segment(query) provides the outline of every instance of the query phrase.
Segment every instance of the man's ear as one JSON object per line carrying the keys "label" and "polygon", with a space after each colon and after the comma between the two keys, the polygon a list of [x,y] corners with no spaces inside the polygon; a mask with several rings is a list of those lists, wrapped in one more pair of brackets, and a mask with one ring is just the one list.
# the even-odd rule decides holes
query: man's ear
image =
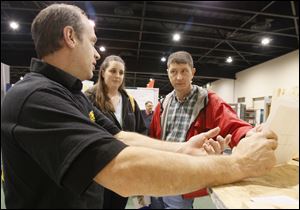
{"label": "man's ear", "polygon": [[194,77],[196,70],[195,68],[192,68],[192,74]]}
{"label": "man's ear", "polygon": [[77,41],[74,29],[70,26],[66,26],[63,30],[63,39],[65,43],[68,47],[73,48],[75,47]]}

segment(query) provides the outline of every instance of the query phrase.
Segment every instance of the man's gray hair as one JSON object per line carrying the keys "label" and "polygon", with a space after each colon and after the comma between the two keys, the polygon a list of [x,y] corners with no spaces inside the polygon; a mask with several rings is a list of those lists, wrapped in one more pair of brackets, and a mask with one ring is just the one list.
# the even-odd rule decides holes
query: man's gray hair
{"label": "man's gray hair", "polygon": [[171,63],[184,64],[188,64],[191,68],[195,67],[193,65],[193,60],[191,54],[185,51],[180,51],[172,53],[168,58],[167,65],[168,69]]}

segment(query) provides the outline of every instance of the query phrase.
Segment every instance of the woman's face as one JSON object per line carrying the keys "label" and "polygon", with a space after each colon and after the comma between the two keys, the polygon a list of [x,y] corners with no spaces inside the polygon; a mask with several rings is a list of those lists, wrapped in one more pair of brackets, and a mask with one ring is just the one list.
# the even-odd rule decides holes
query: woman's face
{"label": "woman's face", "polygon": [[111,88],[112,89],[118,89],[121,85],[122,84],[124,79],[125,67],[121,62],[115,61],[110,61],[108,67],[103,71],[102,72],[102,77],[104,78],[104,82],[110,91]]}

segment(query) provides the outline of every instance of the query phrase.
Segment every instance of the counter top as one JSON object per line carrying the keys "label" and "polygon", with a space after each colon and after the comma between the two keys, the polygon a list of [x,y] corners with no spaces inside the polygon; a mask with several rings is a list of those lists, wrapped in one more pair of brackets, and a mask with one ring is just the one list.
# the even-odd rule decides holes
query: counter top
{"label": "counter top", "polygon": [[230,184],[209,188],[210,195],[217,208],[254,208],[292,208],[299,209],[299,161],[290,161],[288,164],[277,166],[272,169],[269,173],[263,176],[254,178],[249,178],[242,181]]}

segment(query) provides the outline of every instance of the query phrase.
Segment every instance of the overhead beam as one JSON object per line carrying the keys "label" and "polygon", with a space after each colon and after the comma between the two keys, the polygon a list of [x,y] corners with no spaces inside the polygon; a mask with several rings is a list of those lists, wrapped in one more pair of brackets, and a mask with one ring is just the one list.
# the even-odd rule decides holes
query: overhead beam
{"label": "overhead beam", "polygon": [[234,46],[227,41],[224,41],[240,56],[247,64],[251,65],[249,61],[237,50]]}
{"label": "overhead beam", "polygon": [[[185,33],[183,37],[190,38],[203,40],[220,41],[226,41],[227,39],[217,38],[200,36],[190,35]],[[130,32],[134,33],[138,33],[140,32],[139,30],[125,29],[108,28],[104,27],[96,27],[96,29],[112,31]],[[256,42],[242,41],[230,39],[229,38],[228,41],[239,44],[243,44],[252,45],[261,46],[261,43]],[[142,33],[146,34],[150,34],[166,36],[170,36],[170,33],[157,32],[147,31],[142,31]],[[273,44],[267,46],[269,46],[270,47],[288,49],[294,49],[289,47],[284,46],[272,45]],[[294,27],[290,28],[280,29],[283,30],[290,30],[294,28]],[[276,32],[275,30],[274,32]]]}
{"label": "overhead beam", "polygon": [[236,9],[221,7],[206,5],[193,4],[189,3],[184,3],[176,1],[155,1],[157,2],[166,4],[170,4],[182,6],[188,6],[193,8],[197,7],[198,8],[210,9],[214,10],[218,10],[223,11],[240,13],[249,14],[257,14],[265,16],[277,17],[282,18],[290,19],[294,19],[294,17],[293,16],[276,14],[275,13],[257,12],[248,10]]}
{"label": "overhead beam", "polygon": [[[157,42],[141,41],[142,43],[147,44],[163,46],[181,47],[187,48],[200,49],[209,50],[213,48],[204,47],[202,47],[191,45],[178,45],[174,46],[173,44]],[[131,40],[117,39],[105,38],[101,38],[101,40],[108,41],[125,42],[133,43],[137,43],[139,41]],[[273,56],[265,53],[257,53],[245,51],[239,51],[242,53],[254,55],[265,56],[270,57],[268,56]],[[235,52],[234,50],[220,49],[215,49],[215,51],[226,52]]]}
{"label": "overhead beam", "polygon": [[[200,36],[190,35],[185,33],[183,37],[197,39],[202,40],[221,41],[229,41],[233,43],[250,45],[261,46],[261,43],[257,42],[242,41],[230,39],[231,38],[226,39],[209,37]],[[170,36],[170,33],[156,32],[152,31],[136,30],[120,28],[116,28],[98,27],[96,25],[96,30],[118,31],[122,32],[137,33],[150,34],[166,36]],[[268,47],[279,48],[286,49],[290,49],[292,50],[294,48],[283,46],[269,44]],[[281,31],[294,29],[294,27],[288,27],[290,28],[279,29],[272,32],[276,32]],[[31,33],[17,32],[19,33],[15,35],[26,35],[31,36]],[[29,25],[32,23],[24,22],[20,22],[21,25]],[[1,35],[11,35],[11,33],[5,32],[1,32]],[[6,22],[2,21],[1,20],[1,24],[6,24]]]}
{"label": "overhead beam", "polygon": [[[221,25],[212,24],[200,23],[191,22],[190,25],[200,26],[204,27],[213,28],[232,30],[236,30],[236,27],[227,26]],[[253,32],[259,33],[263,33],[278,36],[291,37],[296,38],[296,35],[287,34],[283,33],[280,33],[268,31],[263,31],[251,29],[247,29],[243,28],[244,29],[240,29],[240,31]],[[153,18],[145,18],[145,20],[159,22],[167,22],[181,24],[186,24],[186,22],[184,21],[171,20],[167,19]]]}
{"label": "overhead beam", "polygon": [[294,16],[294,17],[293,21],[294,19],[295,30],[297,37],[298,43],[299,45],[299,32],[298,25],[296,17],[296,10],[294,1],[290,1],[291,5],[292,12]]}
{"label": "overhead beam", "polygon": [[[2,41],[2,44],[19,44],[32,45],[34,44],[29,41]],[[200,54],[192,53],[192,56],[195,57],[205,57],[210,58],[221,59],[225,60],[225,57],[219,56],[212,56]],[[109,50],[109,49],[116,50],[125,50],[136,51],[136,48],[132,48],[116,47],[110,47],[109,46],[105,47]],[[154,50],[140,49],[140,51],[144,52],[148,52],[152,53],[163,54],[167,52],[160,50]],[[256,53],[248,52],[249,55],[268,56],[265,54],[260,54]],[[259,63],[261,61],[259,60],[249,60],[249,62],[255,63]],[[31,49],[26,49],[26,51],[30,50],[30,51],[34,50],[33,48]],[[125,40],[114,40],[117,41],[127,41]],[[137,41],[131,41],[130,39],[130,42],[134,42],[135,43]],[[241,60],[239,59],[235,58],[237,59],[235,60]],[[146,57],[148,56],[144,56],[142,57]],[[232,50],[231,52],[233,52]]]}
{"label": "overhead beam", "polygon": [[[226,39],[226,41],[229,37],[233,36],[236,32],[240,30],[247,24],[257,16],[258,14],[256,13],[239,27],[234,30],[231,34],[226,37]],[[223,43],[225,40],[223,41],[222,41],[215,45],[215,47],[211,49],[206,53],[205,52],[204,56],[210,54],[213,50],[217,50],[215,49],[222,44],[223,44]],[[269,3],[265,6],[265,7],[261,9],[261,13],[262,12],[272,5],[275,2],[273,1]],[[203,56],[199,58],[197,62],[199,62],[203,57]]]}
{"label": "overhead beam", "polygon": [[[232,30],[234,30],[237,28],[235,27],[220,25],[203,23],[199,23],[191,22],[190,25],[200,26],[204,27],[213,28]],[[251,29],[246,29],[242,28],[244,29],[240,29],[240,31],[252,32],[269,34],[272,35],[277,36],[281,36],[297,38],[297,37],[298,36],[289,34],[281,33],[266,31],[262,31]],[[142,18],[143,17],[135,16],[116,15],[110,14],[101,14],[97,13],[94,15],[101,17],[107,17],[124,19],[128,19],[141,20]],[[144,21],[165,22],[180,24],[186,24],[186,22],[184,21],[180,21],[168,19],[156,18],[144,17]],[[37,9],[23,8],[19,8],[13,7],[15,8],[10,8],[4,7],[3,9],[7,10],[11,10],[30,11],[40,11]]]}
{"label": "overhead beam", "polygon": [[137,63],[139,60],[140,52],[142,37],[144,24],[144,20],[146,9],[146,1],[143,1],[143,6],[142,17],[140,26],[139,35],[138,47],[137,54]]}
{"label": "overhead beam", "polygon": [[[258,13],[255,14],[245,22],[239,27],[234,30],[228,37],[232,36],[237,32],[243,29],[244,25],[245,26],[255,18],[258,16]],[[265,7],[260,10],[263,11],[270,7],[274,2],[273,0],[272,2],[268,3]]]}

